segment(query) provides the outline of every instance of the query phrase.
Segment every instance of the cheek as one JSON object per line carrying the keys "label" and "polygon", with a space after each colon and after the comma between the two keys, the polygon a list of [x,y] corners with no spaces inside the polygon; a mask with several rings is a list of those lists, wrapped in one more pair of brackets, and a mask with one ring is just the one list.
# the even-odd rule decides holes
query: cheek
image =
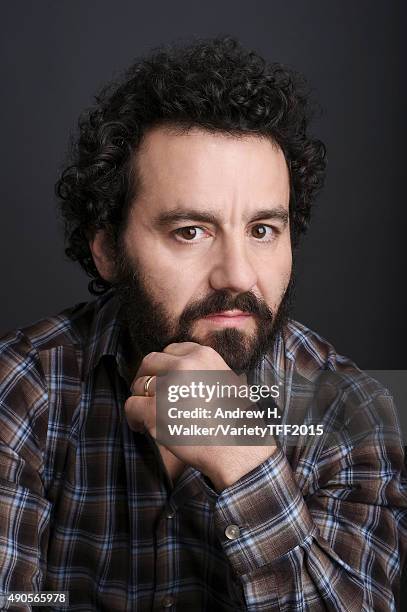
{"label": "cheek", "polygon": [[278,307],[290,281],[292,269],[292,258],[291,249],[284,249],[284,252],[279,253],[275,253],[273,258],[268,261],[263,263],[258,273],[258,281],[261,294],[267,303],[274,309]]}
{"label": "cheek", "polygon": [[162,304],[171,318],[178,318],[188,304],[204,292],[202,270],[192,269],[184,261],[182,267],[178,260],[168,257],[168,254],[154,251],[154,257],[149,258],[141,255],[139,259],[139,264],[144,273],[145,281],[156,300]]}

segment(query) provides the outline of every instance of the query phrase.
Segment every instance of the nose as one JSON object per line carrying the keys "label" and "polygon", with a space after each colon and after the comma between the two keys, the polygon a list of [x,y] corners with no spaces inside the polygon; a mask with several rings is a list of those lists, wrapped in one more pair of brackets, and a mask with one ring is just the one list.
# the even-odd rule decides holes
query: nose
{"label": "nose", "polygon": [[237,240],[230,239],[226,241],[219,251],[218,256],[211,270],[210,277],[210,285],[214,290],[227,289],[232,292],[240,293],[252,290],[257,281],[257,274],[250,261],[244,244]]}

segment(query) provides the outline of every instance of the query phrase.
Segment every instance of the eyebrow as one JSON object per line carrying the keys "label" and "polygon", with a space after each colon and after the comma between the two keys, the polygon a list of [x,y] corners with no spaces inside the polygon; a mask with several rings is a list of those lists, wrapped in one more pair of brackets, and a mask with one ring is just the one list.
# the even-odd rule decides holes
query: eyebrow
{"label": "eyebrow", "polygon": [[[166,226],[179,221],[196,221],[206,223],[210,223],[214,225],[221,225],[222,221],[222,215],[216,214],[206,211],[199,211],[195,209],[189,209],[178,207],[168,211],[162,212],[153,218],[153,222],[159,226]],[[260,220],[272,219],[281,221],[285,225],[288,223],[289,217],[288,211],[283,207],[277,206],[278,207],[266,208],[257,211],[252,215],[246,215],[243,219],[247,222],[252,222]]]}

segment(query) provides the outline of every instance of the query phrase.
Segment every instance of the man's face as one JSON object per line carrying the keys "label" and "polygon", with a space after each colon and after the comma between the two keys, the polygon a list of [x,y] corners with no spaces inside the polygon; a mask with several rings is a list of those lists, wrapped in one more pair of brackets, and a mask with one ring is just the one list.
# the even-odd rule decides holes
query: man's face
{"label": "man's face", "polygon": [[137,156],[137,173],[140,178],[140,189],[129,213],[128,221],[121,240],[121,283],[119,287],[133,339],[138,343],[143,353],[164,348],[169,342],[190,340],[211,346],[217,350],[232,369],[246,371],[270,346],[278,319],[277,314],[290,281],[292,261],[289,225],[289,175],[283,152],[268,139],[252,136],[235,137],[194,129],[182,134],[163,128],[156,128],[148,133]]}

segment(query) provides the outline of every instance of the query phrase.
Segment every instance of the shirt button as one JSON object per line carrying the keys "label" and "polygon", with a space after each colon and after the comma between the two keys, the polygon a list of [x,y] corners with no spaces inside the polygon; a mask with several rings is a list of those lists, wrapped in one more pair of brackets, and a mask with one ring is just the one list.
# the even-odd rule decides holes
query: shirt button
{"label": "shirt button", "polygon": [[161,603],[163,608],[169,608],[173,606],[175,601],[174,599],[175,598],[170,595],[165,595],[167,596],[164,596]]}
{"label": "shirt button", "polygon": [[225,534],[228,539],[232,540],[236,539],[240,537],[240,529],[237,525],[233,524],[227,526],[225,530]]}

